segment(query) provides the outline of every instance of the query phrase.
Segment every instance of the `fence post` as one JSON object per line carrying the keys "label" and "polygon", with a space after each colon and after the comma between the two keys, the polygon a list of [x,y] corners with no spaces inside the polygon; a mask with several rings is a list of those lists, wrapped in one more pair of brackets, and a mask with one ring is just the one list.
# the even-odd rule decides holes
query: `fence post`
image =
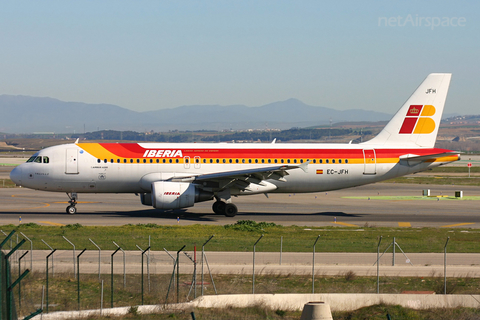
{"label": "fence post", "polygon": [[[27,251],[23,253],[23,254],[18,260],[18,275],[20,279],[21,273],[21,259],[29,252],[27,249]],[[19,283],[19,288],[18,292],[19,298],[18,296],[19,309],[21,309],[21,283]]]}
{"label": "fence post", "polygon": [[77,284],[78,302],[78,311],[80,311],[80,275],[79,262],[80,256],[88,249],[84,248],[81,253],[77,256]]}
{"label": "fence post", "polygon": [[[54,276],[54,259],[52,255],[52,276]],[[49,245],[42,239],[41,240],[45,245],[49,247],[52,252],[53,250],[53,248]],[[47,307],[47,314],[48,312],[48,305]],[[48,289],[47,292],[48,293]],[[48,296],[48,294],[46,295]]]}
{"label": "fence post", "polygon": [[319,234],[317,237],[317,238],[314,243],[313,248],[313,253],[312,270],[312,294],[316,293],[315,292],[314,288],[315,274],[315,247],[318,240],[320,236]]}
{"label": "fence post", "polygon": [[280,258],[279,265],[282,265],[282,260],[283,244],[283,236],[281,236],[280,251]]}
{"label": "fence post", "polygon": [[74,279],[77,279],[77,275],[76,271],[77,269],[75,263],[76,256],[75,245],[64,236],[62,236],[67,242],[73,246],[73,263],[74,275]]}
{"label": "fence post", "polygon": [[179,303],[179,280],[180,282],[179,275],[179,255],[182,250],[187,246],[185,244],[181,249],[177,251],[177,266],[176,264],[177,270],[177,303]]}
{"label": "fence post", "polygon": [[111,308],[113,308],[114,292],[114,282],[113,275],[114,271],[113,262],[114,255],[122,248],[118,247],[111,255]]}
{"label": "fence post", "polygon": [[150,246],[145,250],[143,251],[141,256],[142,258],[141,269],[142,267],[141,274],[141,289],[142,305],[144,305],[144,255],[149,249],[150,251]]}
{"label": "fence post", "polygon": [[392,259],[392,266],[395,266],[395,248],[396,244],[395,237],[393,237],[393,241],[392,246],[393,244]]}
{"label": "fence post", "polygon": [[99,281],[101,278],[101,248],[94,242],[93,241],[93,240],[89,238],[90,241],[99,251],[98,267],[98,271]]}
{"label": "fence post", "polygon": [[[7,273],[3,270],[3,265],[4,261],[0,261],[0,299],[1,301],[2,299],[4,294],[2,291],[4,286],[3,285],[3,281],[6,281],[7,286],[8,285],[7,276],[6,278]],[[15,230],[12,230],[0,244],[0,251],[3,247],[13,235],[15,232]],[[2,317],[3,309],[3,305],[0,300],[0,318],[1,319]],[[1,255],[0,255],[1,258],[3,256]],[[5,278],[4,280],[4,276],[5,274]]]}
{"label": "fence post", "polygon": [[33,244],[32,240],[29,239],[26,235],[21,232],[20,233],[26,240],[30,242],[30,270],[33,271]]}
{"label": "fence post", "polygon": [[258,240],[255,243],[253,247],[253,261],[252,284],[252,294],[256,293],[255,292],[255,260],[256,246],[258,242],[262,239],[264,235],[262,234]]}
{"label": "fence post", "polygon": [[204,257],[205,253],[204,250],[205,246],[214,236],[213,234],[202,246],[202,275],[201,279],[202,285],[201,293],[202,297],[204,293]]}
{"label": "fence post", "polygon": [[377,247],[377,263],[376,261],[377,265],[377,294],[379,294],[379,249],[382,238],[382,236],[380,236],[379,241]]}
{"label": "fence post", "polygon": [[447,292],[447,278],[446,274],[447,262],[447,245],[449,241],[450,237],[448,237],[444,247],[444,293],[446,296]]}
{"label": "fence post", "polygon": [[53,256],[54,252],[58,249],[54,249],[50,254],[46,256],[46,313],[50,312],[49,311],[49,287],[48,268],[48,261],[50,256],[52,256],[52,275],[53,273]]}
{"label": "fence post", "polygon": [[126,285],[126,262],[125,251],[114,241],[112,241],[114,244],[115,245],[122,251],[123,255],[123,279],[124,277],[123,286],[125,289]]}

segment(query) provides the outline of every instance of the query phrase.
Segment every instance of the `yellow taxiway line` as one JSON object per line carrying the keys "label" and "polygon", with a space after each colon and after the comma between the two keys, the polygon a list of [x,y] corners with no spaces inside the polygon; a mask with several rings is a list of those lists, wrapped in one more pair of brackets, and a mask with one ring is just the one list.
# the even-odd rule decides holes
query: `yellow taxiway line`
{"label": "yellow taxiway line", "polygon": [[39,221],[37,222],[42,223],[55,226],[65,226],[65,224],[58,223],[46,221]]}
{"label": "yellow taxiway line", "polygon": [[352,224],[341,222],[332,222],[332,223],[341,225],[351,227],[359,227],[358,225]]}
{"label": "yellow taxiway line", "polygon": [[460,226],[475,224],[476,223],[458,223],[460,224],[456,224],[441,226],[441,228],[457,227]]}
{"label": "yellow taxiway line", "polygon": [[411,227],[411,223],[407,222],[398,222],[398,226],[401,227]]}

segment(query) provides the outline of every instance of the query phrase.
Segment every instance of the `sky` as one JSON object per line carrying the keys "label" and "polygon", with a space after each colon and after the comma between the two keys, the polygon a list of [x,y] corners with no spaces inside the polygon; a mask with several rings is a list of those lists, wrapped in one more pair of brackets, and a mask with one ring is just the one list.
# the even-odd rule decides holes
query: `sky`
{"label": "sky", "polygon": [[189,105],[245,105],[253,107],[294,98],[311,105],[344,110],[356,108],[394,113],[430,72],[451,72],[453,76],[445,113],[480,114],[479,82],[480,66],[480,1],[388,1],[295,1],[291,0],[195,1],[154,0],[122,1],[5,1],[0,12],[0,94],[23,95],[54,98],[66,101],[113,104],[136,111],[146,111]]}

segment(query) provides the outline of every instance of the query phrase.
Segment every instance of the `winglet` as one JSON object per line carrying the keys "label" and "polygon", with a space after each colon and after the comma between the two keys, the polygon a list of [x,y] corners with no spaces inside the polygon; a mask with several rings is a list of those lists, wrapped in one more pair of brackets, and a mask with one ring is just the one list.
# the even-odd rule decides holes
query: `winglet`
{"label": "winglet", "polygon": [[313,160],[308,160],[308,161],[298,166],[301,169],[306,173],[308,173],[308,166],[311,162]]}

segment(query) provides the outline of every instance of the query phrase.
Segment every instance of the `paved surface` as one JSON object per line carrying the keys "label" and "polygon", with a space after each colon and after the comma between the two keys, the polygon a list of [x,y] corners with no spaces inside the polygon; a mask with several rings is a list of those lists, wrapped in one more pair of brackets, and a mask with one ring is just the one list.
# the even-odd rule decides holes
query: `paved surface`
{"label": "paved surface", "polygon": [[[311,275],[313,270],[317,275],[341,275],[353,270],[357,275],[366,276],[375,276],[377,271],[375,263],[377,258],[375,253],[325,253],[317,252],[315,256],[315,271],[312,267],[313,257],[312,253],[283,253],[280,261],[280,252],[257,252],[255,256],[255,274],[284,274]],[[395,266],[392,265],[392,252],[381,256],[379,270],[382,275],[407,277],[418,276],[444,276],[444,255],[440,253],[406,253],[406,256],[398,252],[395,257]],[[204,273],[208,273],[208,267],[213,274],[253,274],[253,252],[205,252],[209,263],[204,262]],[[480,254],[449,253],[448,256],[447,277],[480,277]],[[153,274],[171,274],[173,269],[173,260],[165,251],[151,251],[147,270],[147,254],[144,258],[144,273],[149,272]],[[73,251],[63,250],[57,250],[54,254],[54,261],[50,260],[50,266],[54,266],[53,273],[75,273]],[[44,272],[46,265],[46,257],[51,251],[34,250],[33,255],[28,254],[22,261],[22,268],[32,268],[37,272]],[[93,250],[87,250],[81,257],[80,261],[81,273],[98,274],[99,266],[99,251]],[[141,251],[125,251],[125,274],[141,274]],[[100,273],[106,275],[111,273],[111,255],[113,251],[102,250],[100,260]],[[180,259],[181,273],[193,274],[193,263],[182,253]],[[114,259],[114,273],[123,274],[123,252],[118,252]],[[201,252],[197,252],[197,273],[201,274]],[[189,256],[194,257],[194,252],[188,252]],[[175,251],[170,253],[175,256]]]}
{"label": "paved surface", "polygon": [[[139,197],[132,194],[79,194],[78,215],[69,215],[65,213],[68,198],[65,194],[37,191],[21,188],[0,188],[0,225],[9,224],[18,224],[20,215],[23,223],[33,222],[45,225],[62,225],[78,223],[85,225],[119,225],[145,223],[153,223],[165,225],[177,224],[178,216],[182,225],[193,224],[215,224],[220,225],[233,223],[238,220],[248,220],[272,222],[284,225],[319,226],[346,225],[364,226],[419,227],[457,227],[480,228],[479,200],[368,200],[368,196],[421,196],[423,188],[429,187],[432,195],[454,195],[456,190],[463,190],[465,196],[480,196],[480,187],[464,186],[431,186],[408,184],[377,183],[370,185],[324,193],[306,194],[269,194],[269,199],[262,195],[233,198],[239,209],[239,213],[234,219],[213,214],[211,208],[212,202],[197,203],[194,207],[181,210],[164,212],[141,205]],[[366,195],[367,199],[348,199],[343,197]]]}

